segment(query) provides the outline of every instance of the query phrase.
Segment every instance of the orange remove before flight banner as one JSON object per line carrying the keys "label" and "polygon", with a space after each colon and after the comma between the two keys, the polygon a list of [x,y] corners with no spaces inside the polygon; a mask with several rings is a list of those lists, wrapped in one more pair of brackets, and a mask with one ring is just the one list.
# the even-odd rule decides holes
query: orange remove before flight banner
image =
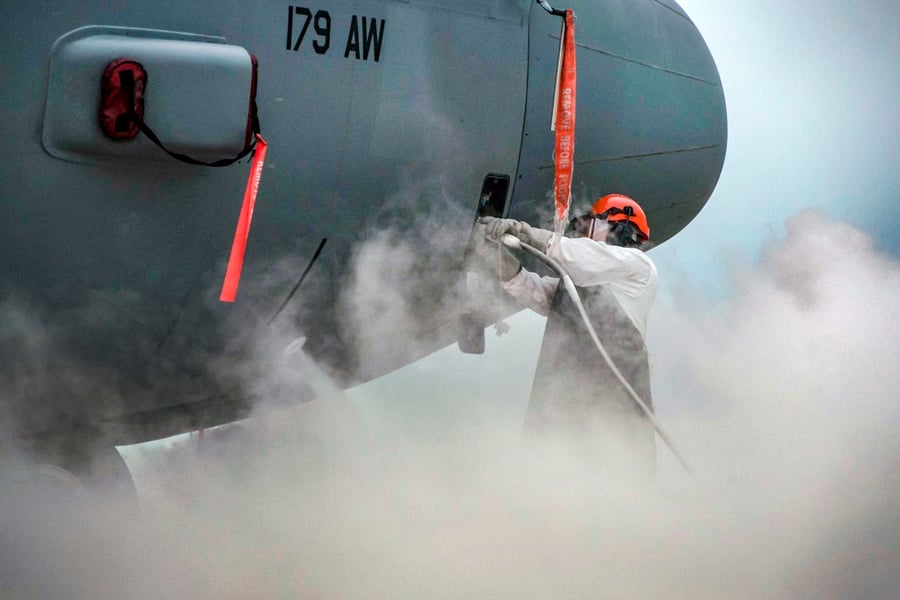
{"label": "orange remove before flight banner", "polygon": [[254,207],[264,164],[267,147],[266,143],[260,135],[256,134],[257,141],[242,205],[238,220],[230,256],[219,300],[223,302],[234,302],[236,297],[240,279]]}
{"label": "orange remove before flight banner", "polygon": [[555,103],[555,128],[556,134],[554,154],[555,169],[554,184],[555,212],[555,231],[561,234],[567,226],[570,201],[574,161],[576,102],[576,52],[574,38],[574,12],[570,9],[566,9],[562,43],[558,93]]}

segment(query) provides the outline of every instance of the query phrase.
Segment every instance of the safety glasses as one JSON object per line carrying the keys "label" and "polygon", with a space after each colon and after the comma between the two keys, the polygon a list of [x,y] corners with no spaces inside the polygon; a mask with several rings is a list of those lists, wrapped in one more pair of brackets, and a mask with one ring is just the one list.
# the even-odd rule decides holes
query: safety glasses
{"label": "safety glasses", "polygon": [[[613,207],[599,214],[590,213],[576,217],[570,220],[568,231],[583,237],[589,237],[593,234],[596,227],[591,228],[597,220],[605,221],[604,226],[610,226],[613,224],[608,222],[609,217],[613,217],[617,215],[624,214],[627,220],[635,214],[631,206],[627,206],[623,208]],[[615,219],[617,221],[623,219]]]}
{"label": "safety glasses", "polygon": [[585,237],[589,237],[592,232],[594,224],[597,220],[605,220],[606,216],[590,214],[591,213],[576,217],[570,220],[569,227],[569,231],[579,236]]}

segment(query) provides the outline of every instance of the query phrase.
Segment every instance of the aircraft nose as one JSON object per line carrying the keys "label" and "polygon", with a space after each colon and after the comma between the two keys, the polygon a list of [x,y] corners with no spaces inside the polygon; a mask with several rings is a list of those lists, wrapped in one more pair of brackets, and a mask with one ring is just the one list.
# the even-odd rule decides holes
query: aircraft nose
{"label": "aircraft nose", "polygon": [[[639,199],[654,227],[654,242],[664,241],[682,229],[701,209],[713,191],[724,161],[727,135],[725,101],[719,74],[702,36],[686,13],[672,0],[653,2],[573,0],[577,65],[577,111],[572,194],[574,206],[589,206],[598,196],[617,191]],[[527,111],[520,164],[513,208],[521,218],[539,218],[548,214],[546,195],[553,185],[553,135],[549,130],[560,45],[560,19],[536,7],[531,15]]]}

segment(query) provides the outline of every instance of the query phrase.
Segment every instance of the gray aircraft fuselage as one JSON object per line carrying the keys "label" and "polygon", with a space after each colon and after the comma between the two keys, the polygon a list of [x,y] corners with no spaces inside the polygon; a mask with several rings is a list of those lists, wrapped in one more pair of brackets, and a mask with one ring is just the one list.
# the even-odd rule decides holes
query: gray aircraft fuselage
{"label": "gray aircraft fuselage", "polygon": [[[549,129],[559,51],[560,20],[530,0],[345,0],[199,3],[122,1],[118,2],[5,2],[0,11],[0,117],[5,133],[0,170],[0,414],[8,436],[86,422],[110,431],[116,443],[136,442],[227,422],[245,414],[256,355],[288,338],[305,335],[307,352],[342,385],[349,386],[379,376],[453,341],[460,308],[456,291],[463,255],[485,178],[491,173],[510,180],[501,205],[506,216],[550,226],[554,135]],[[673,0],[571,0],[576,15],[577,103],[573,207],[588,206],[603,193],[626,192],[645,207],[657,245],[676,234],[701,210],[716,185],[726,150],[726,111],[719,74],[698,29]],[[172,149],[207,160],[231,157],[241,150],[253,54],[258,62],[256,105],[268,149],[236,303],[218,300],[249,169],[247,159],[223,168],[187,165],[169,157],[142,135],[120,143],[105,138],[96,123],[103,65],[125,53],[147,67],[145,120]],[[403,307],[405,326],[374,342],[360,331],[359,298],[365,278],[359,269],[397,268],[408,275],[380,297]],[[374,248],[405,249],[415,250],[413,264],[382,266],[369,260]],[[283,311],[275,315],[324,238],[328,240],[307,278]],[[368,342],[382,352],[360,351]],[[377,313],[378,290],[369,303]]]}

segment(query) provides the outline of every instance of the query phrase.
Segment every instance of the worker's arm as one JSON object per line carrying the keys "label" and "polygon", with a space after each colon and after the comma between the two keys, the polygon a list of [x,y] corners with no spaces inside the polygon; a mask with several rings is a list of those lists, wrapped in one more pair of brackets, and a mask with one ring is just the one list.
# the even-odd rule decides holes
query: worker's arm
{"label": "worker's arm", "polygon": [[509,294],[525,307],[530,309],[544,316],[548,315],[550,302],[555,292],[559,282],[558,278],[550,277],[542,277],[523,268],[518,273],[508,280],[502,282],[502,289]]}

